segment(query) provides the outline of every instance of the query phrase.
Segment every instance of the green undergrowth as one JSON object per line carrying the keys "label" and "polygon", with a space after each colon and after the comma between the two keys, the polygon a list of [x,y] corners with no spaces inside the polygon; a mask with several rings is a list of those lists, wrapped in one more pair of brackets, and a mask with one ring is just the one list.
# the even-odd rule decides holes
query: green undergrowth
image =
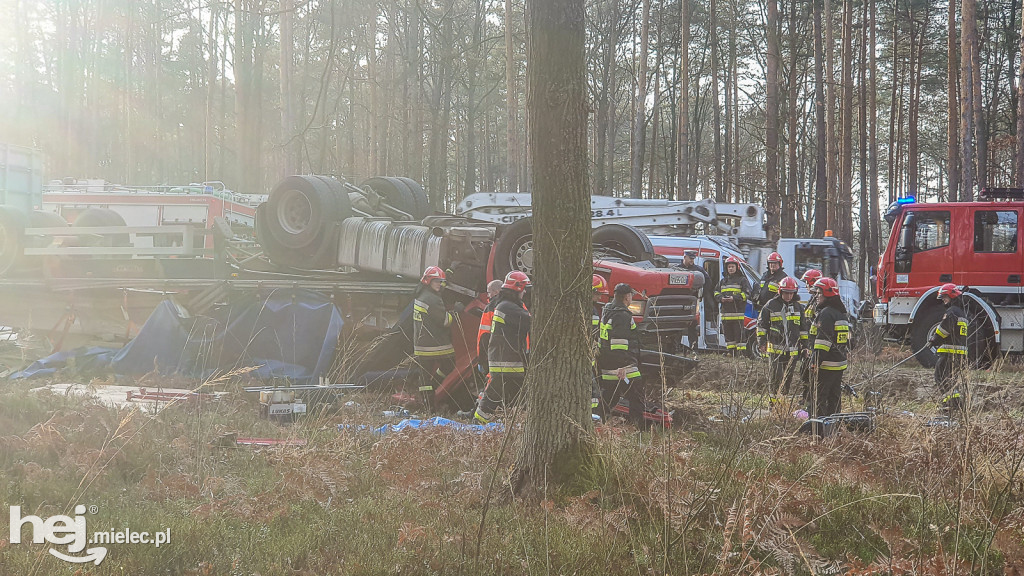
{"label": "green undergrowth", "polygon": [[[76,503],[96,508],[85,516],[89,530],[171,531],[171,541],[159,548],[140,544],[112,544],[102,565],[71,565],[49,555],[45,544],[12,544],[0,533],[0,574],[181,574],[186,575],[407,574],[1000,574],[1024,563],[1022,475],[1024,424],[1008,410],[975,414],[971,425],[949,428],[925,426],[925,419],[892,413],[872,434],[845,433],[820,441],[794,433],[800,422],[764,408],[758,388],[731,375],[732,386],[673,391],[689,412],[680,429],[640,432],[622,423],[598,428],[592,441],[594,452],[569,485],[541,487],[539,501],[521,501],[507,486],[518,431],[478,435],[439,429],[374,436],[365,428],[384,424],[382,398],[357,396],[289,426],[259,419],[255,400],[234,389],[221,401],[169,406],[155,416],[52,393],[29,392],[27,383],[6,384],[0,394],[0,501],[22,507],[22,515],[70,514]],[[224,436],[306,440],[305,446],[261,448],[220,446]],[[733,398],[755,417],[746,420],[719,417],[726,398]]]}

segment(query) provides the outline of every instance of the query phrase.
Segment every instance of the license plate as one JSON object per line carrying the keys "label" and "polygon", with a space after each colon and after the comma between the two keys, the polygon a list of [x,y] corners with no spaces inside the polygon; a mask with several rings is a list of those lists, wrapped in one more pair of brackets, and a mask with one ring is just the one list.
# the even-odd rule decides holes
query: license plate
{"label": "license plate", "polygon": [[688,285],[690,282],[690,274],[670,274],[668,283],[671,285]]}

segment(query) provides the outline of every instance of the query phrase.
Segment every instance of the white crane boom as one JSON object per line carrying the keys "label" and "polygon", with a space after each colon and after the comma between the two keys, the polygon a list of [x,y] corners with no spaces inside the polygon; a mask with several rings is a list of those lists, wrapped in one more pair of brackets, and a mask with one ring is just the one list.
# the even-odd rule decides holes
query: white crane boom
{"label": "white crane boom", "polygon": [[[676,201],[652,199],[634,199],[599,196],[591,196],[592,224],[594,228],[610,223],[627,224],[653,233],[676,232],[675,227],[705,224],[708,234],[720,233],[743,241],[762,241],[767,239],[763,208],[756,204],[717,203],[711,199],[691,201]],[[496,223],[508,224],[532,214],[531,194],[509,193],[476,193],[465,197],[457,206],[455,212],[460,216]]]}

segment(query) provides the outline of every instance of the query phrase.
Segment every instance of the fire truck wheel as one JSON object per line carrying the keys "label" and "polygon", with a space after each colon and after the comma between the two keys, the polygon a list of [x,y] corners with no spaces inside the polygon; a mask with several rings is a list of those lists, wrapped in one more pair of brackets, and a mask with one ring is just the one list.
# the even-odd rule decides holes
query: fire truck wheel
{"label": "fire truck wheel", "polygon": [[636,261],[648,260],[654,257],[654,248],[648,236],[633,226],[621,224],[606,224],[593,231],[592,238],[593,244],[624,254]]}
{"label": "fire truck wheel", "polygon": [[337,204],[327,184],[314,176],[289,176],[280,181],[271,192],[268,203],[270,216],[266,223],[267,232],[278,242],[287,248],[302,249],[315,243],[320,234],[325,219],[336,213]]}
{"label": "fire truck wheel", "polygon": [[360,187],[369,187],[376,193],[382,197],[383,201],[396,209],[409,214],[415,220],[420,219],[415,199],[412,193],[405,184],[396,178],[384,177],[372,177],[362,182]]}
{"label": "fire truck wheel", "polygon": [[[113,210],[102,208],[87,208],[76,217],[72,227],[125,227],[126,223],[122,216]],[[124,247],[130,246],[130,238],[128,234],[106,234],[98,237],[78,236],[78,245],[83,246]]]}
{"label": "fire truck wheel", "polygon": [[532,275],[534,266],[534,256],[532,238],[532,218],[527,217],[516,221],[503,229],[495,245],[494,262],[494,278],[502,279],[511,271],[516,270],[524,272],[528,275]]}
{"label": "fire truck wheel", "polygon": [[921,365],[927,368],[933,368],[937,361],[937,355],[927,347],[927,342],[944,315],[944,309],[939,305],[933,305],[917,315],[912,325],[911,341],[912,349],[917,351],[916,358]]}
{"label": "fire truck wheel", "polygon": [[431,211],[429,199],[421,184],[410,178],[402,177],[396,178],[404,183],[409,189],[415,201],[417,208],[417,214],[413,215],[418,219],[422,219],[428,216]]}
{"label": "fire truck wheel", "polygon": [[6,276],[18,263],[21,259],[24,243],[24,229],[28,223],[25,214],[15,208],[5,207],[0,207],[0,277]]}

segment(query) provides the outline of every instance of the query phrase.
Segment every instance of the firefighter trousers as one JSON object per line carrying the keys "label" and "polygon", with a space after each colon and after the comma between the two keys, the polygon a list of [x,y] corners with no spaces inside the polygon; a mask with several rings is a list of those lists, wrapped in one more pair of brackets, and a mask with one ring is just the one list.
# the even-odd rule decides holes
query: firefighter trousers
{"label": "firefighter trousers", "polygon": [[722,320],[722,329],[726,344],[728,350],[745,351],[747,347],[746,342],[743,337],[744,327],[744,322],[741,318],[737,320]]}
{"label": "firefighter trousers", "polygon": [[954,390],[960,390],[964,384],[967,366],[966,355],[939,353],[935,368],[935,372],[934,377],[936,386],[940,394],[945,394]]}
{"label": "firefighter trousers", "polygon": [[634,423],[641,423],[643,419],[645,398],[642,377],[635,376],[626,380],[602,380],[602,399],[604,411],[604,421],[608,421],[620,399],[624,397],[629,404],[629,420]]}
{"label": "firefighter trousers", "polygon": [[525,379],[525,372],[491,372],[488,377],[488,383],[479,400],[476,412],[476,419],[486,422],[493,420],[495,412],[499,406],[503,406],[507,409],[517,400]]}
{"label": "firefighter trousers", "polygon": [[819,368],[816,372],[812,372],[808,397],[808,410],[811,418],[820,418],[841,412],[841,389],[844,370],[827,370]]}
{"label": "firefighter trousers", "polygon": [[417,383],[419,395],[425,406],[429,408],[433,407],[435,394],[448,375],[455,367],[455,358],[453,353],[440,356],[416,356],[417,374]]}
{"label": "firefighter trousers", "polygon": [[797,369],[797,357],[786,354],[779,354],[769,353],[769,394],[773,394],[789,395],[790,389],[794,373]]}

